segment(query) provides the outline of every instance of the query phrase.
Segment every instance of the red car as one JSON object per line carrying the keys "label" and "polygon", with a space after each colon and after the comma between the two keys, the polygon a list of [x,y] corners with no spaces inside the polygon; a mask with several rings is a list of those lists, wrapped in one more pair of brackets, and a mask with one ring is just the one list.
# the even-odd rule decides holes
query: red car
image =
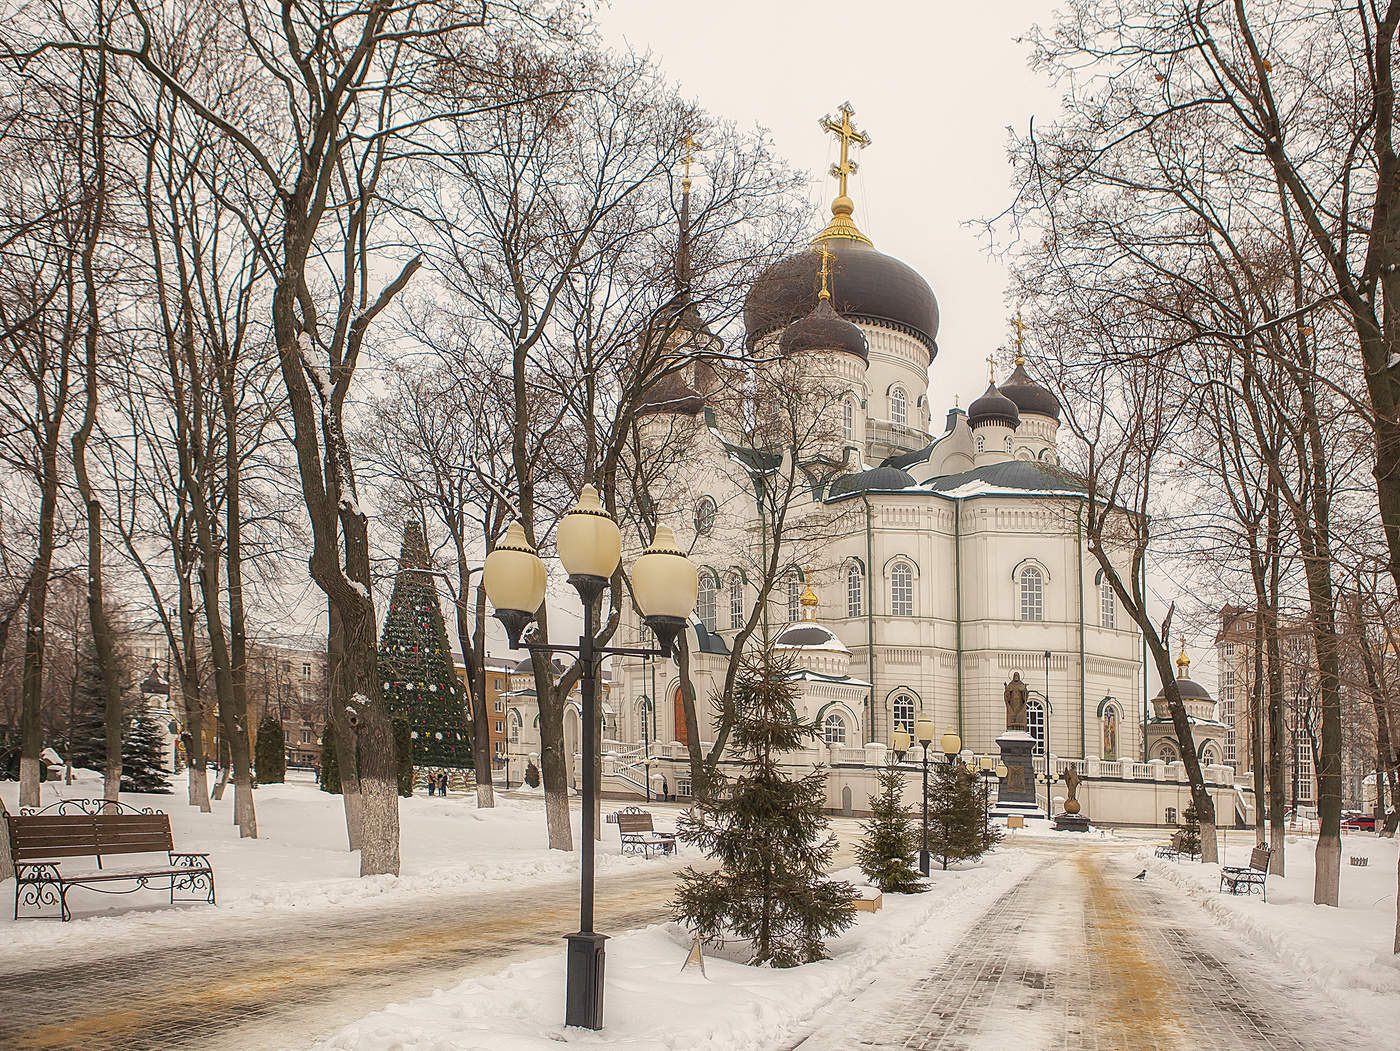
{"label": "red car", "polygon": [[1373,814],[1354,813],[1344,817],[1341,823],[1341,827],[1346,830],[1375,832],[1375,818]]}

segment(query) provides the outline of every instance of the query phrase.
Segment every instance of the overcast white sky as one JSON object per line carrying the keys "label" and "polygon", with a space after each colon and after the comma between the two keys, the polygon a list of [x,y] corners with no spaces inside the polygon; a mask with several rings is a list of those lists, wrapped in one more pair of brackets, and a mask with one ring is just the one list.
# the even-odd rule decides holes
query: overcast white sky
{"label": "overcast white sky", "polygon": [[965,221],[997,213],[1009,202],[1008,127],[1024,130],[1032,115],[1043,121],[1057,113],[1059,94],[1045,78],[1032,74],[1027,65],[1028,47],[1015,41],[1034,22],[1050,23],[1055,5],[1049,0],[1012,0],[973,4],[928,0],[711,0],[693,5],[654,0],[614,0],[599,16],[609,39],[655,53],[664,72],[707,111],[770,130],[781,154],[812,173],[813,221],[825,221],[835,182],[823,174],[837,156],[835,142],[818,128],[818,120],[848,99],[856,111],[856,123],[873,138],[852,185],[857,223],[880,250],[908,262],[929,281],[940,304],[939,356],[932,368],[931,405],[936,430],[956,392],[965,405],[985,388],[985,356],[1009,341],[1006,267],[989,256],[977,233]]}

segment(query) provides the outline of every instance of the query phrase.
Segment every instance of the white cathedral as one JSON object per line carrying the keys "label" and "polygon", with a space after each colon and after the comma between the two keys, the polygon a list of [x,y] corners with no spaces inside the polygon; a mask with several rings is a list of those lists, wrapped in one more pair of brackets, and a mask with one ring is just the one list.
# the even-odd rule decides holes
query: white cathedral
{"label": "white cathedral", "polygon": [[[828,225],[807,249],[768,267],[749,289],[745,304],[746,345],[754,361],[787,361],[838,390],[834,469],[815,473],[794,518],[842,520],[809,563],[788,565],[766,611],[773,646],[792,652],[802,684],[802,716],[820,725],[828,748],[860,749],[867,741],[888,744],[895,727],[910,729],[921,711],[930,714],[939,730],[956,729],[968,751],[994,754],[1006,723],[1003,688],[1016,671],[1029,686],[1029,725],[1039,753],[1107,760],[1145,760],[1142,640],[1083,543],[1083,488],[1057,466],[1060,404],[1026,372],[1018,350],[1014,370],[966,407],[933,415],[929,375],[938,353],[939,310],[932,288],[913,268],[879,251],[856,225],[846,187],[850,144],[866,142],[845,106],[823,124],[840,138],[839,188]],[[713,740],[708,698],[723,682],[730,649],[757,596],[749,569],[761,536],[752,486],[780,451],[748,448],[720,402],[727,377],[702,361],[656,383],[646,398],[643,436],[658,442],[690,429],[683,476],[669,486],[662,516],[701,571],[700,595],[689,639],[701,737]],[[617,741],[662,746],[687,739],[676,665],[669,661],[627,659],[614,662],[608,731]],[[681,339],[708,334],[679,274]],[[628,642],[646,637],[630,612],[618,637]],[[686,256],[689,177],[683,183],[681,256]]]}

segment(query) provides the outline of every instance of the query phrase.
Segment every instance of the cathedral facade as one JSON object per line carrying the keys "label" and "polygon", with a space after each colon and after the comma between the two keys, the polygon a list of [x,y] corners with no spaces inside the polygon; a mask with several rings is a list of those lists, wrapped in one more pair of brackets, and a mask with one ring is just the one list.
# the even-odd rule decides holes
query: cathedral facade
{"label": "cathedral facade", "polygon": [[[1022,359],[966,408],[933,409],[939,311],[933,290],[913,268],[879,251],[857,226],[846,187],[849,145],[861,142],[847,106],[823,123],[841,139],[842,155],[830,222],[807,249],[768,267],[749,290],[745,306],[746,346],[755,369],[784,369],[793,387],[795,435],[802,433],[803,383],[815,383],[810,412],[825,417],[826,428],[812,441],[755,443],[753,421],[725,404],[737,381],[711,366],[689,363],[656,384],[646,400],[642,436],[659,445],[684,434],[687,452],[665,489],[661,516],[700,568],[702,589],[687,643],[701,739],[714,740],[712,697],[721,690],[737,635],[749,622],[773,551],[780,569],[750,646],[762,639],[790,654],[802,686],[801,716],[819,724],[827,746],[855,749],[870,741],[888,744],[896,727],[911,730],[921,711],[960,735],[966,750],[993,754],[1005,724],[1004,686],[1016,671],[1029,686],[1028,724],[1039,754],[1145,761],[1143,643],[1084,544],[1084,489],[1059,466],[1060,404],[1028,374]],[[626,659],[614,662],[610,728],[622,744],[684,742],[688,735],[675,663]],[[803,489],[784,511],[798,539],[778,545],[765,495],[798,467]],[[682,272],[677,342],[708,338],[703,320],[686,299]],[[619,633],[626,643],[646,636],[630,610]]]}

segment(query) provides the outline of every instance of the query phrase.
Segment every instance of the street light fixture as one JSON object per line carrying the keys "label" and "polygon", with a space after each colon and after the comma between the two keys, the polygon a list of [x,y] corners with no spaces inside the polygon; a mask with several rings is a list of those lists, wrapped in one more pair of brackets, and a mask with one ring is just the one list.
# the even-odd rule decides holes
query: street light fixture
{"label": "street light fixture", "polygon": [[932,719],[921,712],[915,723],[914,734],[923,749],[923,795],[922,818],[922,844],[920,852],[920,871],[925,876],[930,875],[930,859],[928,845],[928,767],[929,747],[933,740],[936,730]]}
{"label": "street light fixture", "polygon": [[[679,548],[669,527],[657,526],[651,546],[633,563],[632,592],[645,622],[657,637],[659,648],[598,647],[594,644],[596,605],[619,565],[622,538],[617,524],[600,504],[596,488],[584,486],[577,503],[558,524],[556,543],[560,560],[583,604],[583,631],[577,646],[525,641],[522,645],[532,653],[574,652],[581,665],[583,762],[582,791],[582,865],[579,932],[568,935],[565,1024],[596,1030],[602,1028],[606,936],[593,931],[597,777],[597,758],[593,748],[596,720],[597,661],[604,656],[670,657],[698,594],[698,571]],[[524,632],[545,599],[546,569],[517,521],[486,558],[482,582],[513,649],[521,648]]]}

